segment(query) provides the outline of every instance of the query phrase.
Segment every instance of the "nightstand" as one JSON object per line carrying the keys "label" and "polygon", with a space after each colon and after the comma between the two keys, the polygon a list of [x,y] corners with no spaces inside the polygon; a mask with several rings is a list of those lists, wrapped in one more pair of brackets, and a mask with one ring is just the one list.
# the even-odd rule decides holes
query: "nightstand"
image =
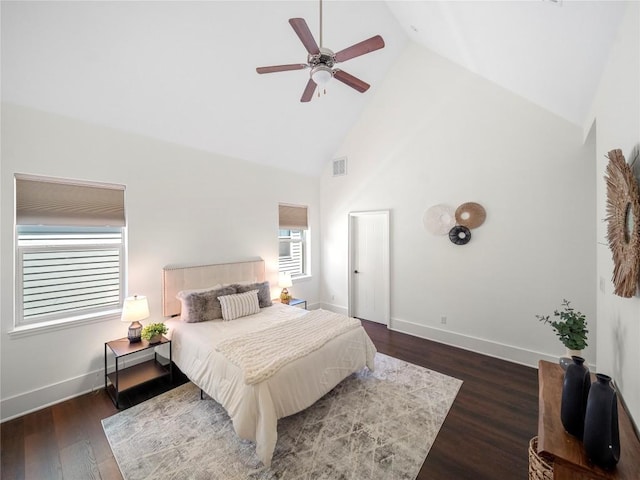
{"label": "nightstand", "polygon": [[[292,297],[289,301],[288,305],[291,306],[297,306],[302,305],[303,307],[301,308],[307,309],[307,301],[303,299],[293,298]],[[281,303],[279,299],[278,300],[274,300]]]}
{"label": "nightstand", "polygon": [[[127,337],[104,343],[104,355],[105,389],[118,409],[119,407],[119,397],[121,393],[134,387],[158,378],[168,376],[173,382],[172,355],[172,342],[163,336],[160,342],[152,344],[145,340],[135,343],[130,343]],[[119,369],[119,360],[129,355],[147,350],[167,343],[169,347],[169,356],[168,363],[162,363],[159,359],[158,353],[154,352],[154,358],[150,360],[123,369]],[[109,349],[112,353],[115,361],[115,370],[109,374],[107,370],[107,353]],[[108,379],[111,383],[111,389],[108,385]]]}

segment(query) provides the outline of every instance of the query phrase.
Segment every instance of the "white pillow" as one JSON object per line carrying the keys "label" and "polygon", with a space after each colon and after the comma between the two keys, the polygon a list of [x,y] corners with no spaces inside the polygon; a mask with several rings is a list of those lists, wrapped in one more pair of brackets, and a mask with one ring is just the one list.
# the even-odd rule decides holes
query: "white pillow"
{"label": "white pillow", "polygon": [[258,296],[258,290],[253,290],[243,293],[217,297],[221,305],[223,320],[227,321],[257,313],[260,311]]}

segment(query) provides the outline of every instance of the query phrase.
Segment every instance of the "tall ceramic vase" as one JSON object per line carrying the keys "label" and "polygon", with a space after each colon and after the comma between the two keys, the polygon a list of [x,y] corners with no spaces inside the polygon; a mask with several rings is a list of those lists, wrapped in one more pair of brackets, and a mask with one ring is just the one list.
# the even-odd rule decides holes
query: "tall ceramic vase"
{"label": "tall ceramic vase", "polygon": [[573,363],[568,366],[564,377],[561,401],[561,421],[566,431],[579,439],[583,439],[584,424],[587,401],[591,385],[591,381],[589,371],[584,365],[584,360],[582,357],[572,356]]}
{"label": "tall ceramic vase", "polygon": [[[572,358],[574,356],[582,357],[582,350],[573,350],[566,347],[566,352],[564,356],[559,357],[559,363],[563,370],[567,371],[567,367],[573,363]],[[586,367],[586,362],[585,365]]]}
{"label": "tall ceramic vase", "polygon": [[620,453],[620,446],[617,401],[617,395],[611,386],[611,378],[603,374],[596,374],[597,381],[592,386],[589,393],[585,418],[583,444],[588,457],[594,464],[606,469],[613,469],[619,461]]}

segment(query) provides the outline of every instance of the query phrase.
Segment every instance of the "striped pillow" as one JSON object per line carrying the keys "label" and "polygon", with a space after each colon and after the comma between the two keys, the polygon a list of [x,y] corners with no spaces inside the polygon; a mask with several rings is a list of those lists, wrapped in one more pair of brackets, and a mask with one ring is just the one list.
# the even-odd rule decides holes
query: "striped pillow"
{"label": "striped pillow", "polygon": [[260,312],[258,297],[258,290],[253,290],[243,293],[217,297],[221,305],[223,320],[227,321],[246,316]]}

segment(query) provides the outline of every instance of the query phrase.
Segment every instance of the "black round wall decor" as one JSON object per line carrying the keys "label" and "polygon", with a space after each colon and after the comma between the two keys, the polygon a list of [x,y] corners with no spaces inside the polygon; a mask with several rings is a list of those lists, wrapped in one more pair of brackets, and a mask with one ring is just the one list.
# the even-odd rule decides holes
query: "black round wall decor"
{"label": "black round wall decor", "polygon": [[457,245],[464,245],[468,243],[471,238],[471,234],[470,230],[466,227],[461,225],[454,226],[449,232],[449,238],[451,242]]}

